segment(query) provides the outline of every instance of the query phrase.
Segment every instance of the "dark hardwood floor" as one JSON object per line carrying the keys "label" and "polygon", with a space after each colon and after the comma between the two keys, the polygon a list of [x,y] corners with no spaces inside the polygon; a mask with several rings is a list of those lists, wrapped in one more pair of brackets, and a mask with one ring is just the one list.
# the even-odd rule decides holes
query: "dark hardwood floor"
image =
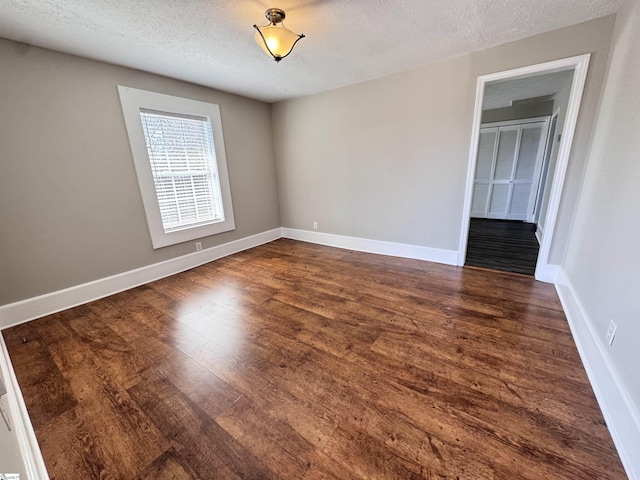
{"label": "dark hardwood floor", "polygon": [[470,225],[466,261],[466,265],[534,276],[539,248],[535,235],[536,225],[519,221],[471,218]]}
{"label": "dark hardwood floor", "polygon": [[621,479],[626,478],[593,394],[553,287],[525,277],[341,250],[282,239],[175,276],[3,331],[10,355],[52,479],[495,479]]}

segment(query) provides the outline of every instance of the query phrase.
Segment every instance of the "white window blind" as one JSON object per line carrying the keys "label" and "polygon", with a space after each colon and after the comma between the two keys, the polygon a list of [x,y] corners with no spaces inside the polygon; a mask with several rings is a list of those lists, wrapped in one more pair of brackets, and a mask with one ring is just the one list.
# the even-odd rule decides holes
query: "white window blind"
{"label": "white window blind", "polygon": [[140,109],[140,116],[152,172],[162,223],[165,233],[224,221],[224,217],[211,124],[206,117],[190,116],[144,109]]}

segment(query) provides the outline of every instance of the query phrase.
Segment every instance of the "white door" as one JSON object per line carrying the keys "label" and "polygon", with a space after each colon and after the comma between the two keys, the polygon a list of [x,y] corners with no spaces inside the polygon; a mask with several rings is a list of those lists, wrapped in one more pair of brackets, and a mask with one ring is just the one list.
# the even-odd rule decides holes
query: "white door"
{"label": "white door", "polygon": [[535,203],[540,177],[548,120],[524,123],[522,122],[482,127],[480,132],[477,162],[471,213],[471,217],[533,221]]}

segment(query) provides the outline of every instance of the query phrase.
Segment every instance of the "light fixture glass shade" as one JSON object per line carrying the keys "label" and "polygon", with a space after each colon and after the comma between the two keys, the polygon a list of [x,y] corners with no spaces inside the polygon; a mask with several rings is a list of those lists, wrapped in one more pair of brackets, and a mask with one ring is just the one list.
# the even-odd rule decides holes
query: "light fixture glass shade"
{"label": "light fixture glass shade", "polygon": [[300,39],[305,37],[304,34],[297,34],[286,28],[282,22],[286,16],[283,10],[275,8],[270,8],[265,12],[265,16],[270,23],[268,25],[260,27],[253,25],[256,30],[255,39],[265,53],[273,58],[277,62],[288,56],[296,44]]}
{"label": "light fixture glass shade", "polygon": [[267,55],[273,56],[277,60],[286,57],[291,51],[298,40],[303,37],[282,26],[278,25],[267,25],[269,26],[256,27],[255,39]]}

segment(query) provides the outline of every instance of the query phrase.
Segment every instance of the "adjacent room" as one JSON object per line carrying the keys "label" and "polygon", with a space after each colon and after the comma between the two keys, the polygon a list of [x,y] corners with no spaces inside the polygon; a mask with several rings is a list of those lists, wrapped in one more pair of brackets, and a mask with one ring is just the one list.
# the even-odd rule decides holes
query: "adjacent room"
{"label": "adjacent room", "polygon": [[561,134],[567,116],[574,70],[567,69],[518,78],[492,81],[486,85],[483,99],[477,161],[474,179],[466,265],[534,276],[536,268],[558,157]]}
{"label": "adjacent room", "polygon": [[390,2],[283,1],[91,2],[52,0],[0,1],[0,417],[0,477],[27,479],[332,479],[640,479],[640,302],[638,298],[640,146],[640,3],[633,0],[518,0],[496,4],[478,0]]}

